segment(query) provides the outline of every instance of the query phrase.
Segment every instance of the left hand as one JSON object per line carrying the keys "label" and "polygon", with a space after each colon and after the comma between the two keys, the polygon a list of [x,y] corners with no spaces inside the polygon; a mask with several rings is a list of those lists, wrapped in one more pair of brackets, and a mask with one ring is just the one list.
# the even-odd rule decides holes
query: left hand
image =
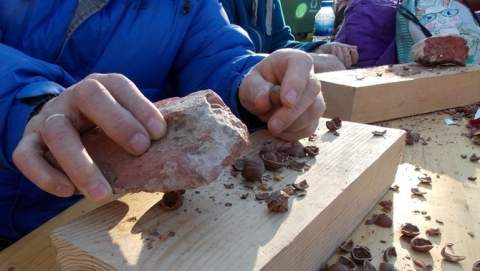
{"label": "left hand", "polygon": [[342,43],[336,42],[332,42],[321,45],[313,52],[321,54],[330,54],[335,56],[344,64],[346,68],[350,68],[353,64],[354,65],[358,62],[359,56],[357,46],[350,45]]}
{"label": "left hand", "polygon": [[[288,141],[294,141],[311,135],[316,129],[320,117],[326,109],[323,97],[321,93],[321,86],[319,81],[312,78],[313,72],[313,64],[312,57],[306,53],[298,50],[290,49],[283,49],[276,51],[259,63],[246,75],[241,84],[239,90],[239,100],[243,107],[257,116],[263,121],[267,122],[269,131],[275,136]],[[273,103],[270,97],[270,93],[275,85],[280,85],[280,104]]]}

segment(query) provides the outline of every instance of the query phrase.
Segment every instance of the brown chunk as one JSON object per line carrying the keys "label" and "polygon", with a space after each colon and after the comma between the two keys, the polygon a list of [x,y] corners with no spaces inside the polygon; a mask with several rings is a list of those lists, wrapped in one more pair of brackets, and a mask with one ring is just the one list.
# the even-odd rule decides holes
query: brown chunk
{"label": "brown chunk", "polygon": [[413,261],[415,269],[419,271],[431,271],[433,270],[433,266],[429,264],[425,264],[422,260],[415,259],[411,260]]}
{"label": "brown chunk", "polygon": [[476,181],[477,179],[477,177],[471,176],[467,178],[469,181]]}
{"label": "brown chunk", "polygon": [[439,228],[430,228],[426,230],[426,234],[429,236],[438,236],[442,233],[441,232]]}
{"label": "brown chunk", "polygon": [[265,172],[265,168],[263,163],[260,159],[254,158],[248,158],[244,159],[244,166],[242,171],[242,175],[245,179],[246,181],[253,182],[260,182],[262,179],[263,173]]}
{"label": "brown chunk", "polygon": [[296,190],[306,190],[309,186],[306,180],[304,180],[299,183],[294,183],[293,185]]}
{"label": "brown chunk", "polygon": [[421,197],[425,197],[423,196],[428,192],[420,191],[420,189],[416,187],[414,188],[412,188],[411,191],[413,195]]}
{"label": "brown chunk", "polygon": [[285,186],[282,190],[283,191],[287,194],[291,196],[294,195],[296,190],[293,185],[289,185]]}
{"label": "brown chunk", "polygon": [[454,254],[453,249],[453,243],[448,243],[442,248],[441,253],[441,254],[444,259],[445,260],[449,262],[458,262],[463,260],[467,258],[465,256],[461,256]]}
{"label": "brown chunk", "polygon": [[363,264],[364,261],[371,261],[372,257],[372,255],[370,251],[367,247],[361,246],[355,246],[352,248],[351,255],[351,256],[354,262],[358,264]]}
{"label": "brown chunk", "polygon": [[411,50],[414,61],[424,66],[453,65],[465,66],[469,49],[467,45],[467,41],[462,37],[457,35],[443,35],[441,36],[436,36],[428,37],[420,41],[413,45]]}
{"label": "brown chunk", "polygon": [[385,262],[389,262],[391,258],[397,257],[397,253],[395,247],[391,246],[386,249],[385,250],[383,254],[383,258]]}
{"label": "brown chunk", "polygon": [[389,211],[390,213],[393,205],[393,202],[390,200],[382,200],[384,201],[380,201],[379,204],[382,208],[383,211],[388,213]]}
{"label": "brown chunk", "polygon": [[433,246],[432,242],[427,239],[426,239],[419,237],[415,237],[410,241],[410,245],[412,249],[418,252],[426,252],[430,251],[433,247]]}
{"label": "brown chunk", "polygon": [[368,225],[374,224],[378,226],[388,228],[392,226],[392,219],[387,214],[381,213],[383,214],[374,214],[370,219],[366,220],[365,224]]}
{"label": "brown chunk", "polygon": [[284,212],[288,211],[289,205],[288,207],[289,199],[289,195],[282,191],[275,191],[267,200],[267,204],[268,208],[271,212],[278,213]]}
{"label": "brown chunk", "polygon": [[349,257],[347,257],[342,255],[338,258],[337,263],[344,265],[345,266],[346,266],[352,270],[354,270],[358,267],[357,266],[353,260]]}
{"label": "brown chunk", "polygon": [[162,198],[159,203],[158,203],[161,208],[168,211],[175,210],[179,208],[183,205],[183,195],[185,191],[181,191],[173,191],[164,193],[164,194]]}
{"label": "brown chunk", "polygon": [[423,176],[425,177],[420,177],[418,178],[421,184],[423,184],[430,185],[432,182],[432,178],[429,176]]}
{"label": "brown chunk", "polygon": [[316,146],[305,146],[304,149],[304,153],[305,153],[307,157],[313,157],[319,154],[319,148]]}
{"label": "brown chunk", "polygon": [[266,169],[266,170],[273,171],[277,171],[281,169],[281,168],[285,166],[285,164],[283,161],[282,156],[280,153],[276,152],[265,152],[260,154],[260,156],[263,162]]}
{"label": "brown chunk", "polygon": [[409,237],[414,237],[420,234],[419,228],[415,225],[410,223],[405,223],[401,225],[401,232],[404,236]]}
{"label": "brown chunk", "polygon": [[479,155],[478,157],[474,152],[470,157],[469,160],[472,162],[478,162],[480,159]]}
{"label": "brown chunk", "polygon": [[297,142],[286,142],[278,147],[277,151],[286,155],[290,157],[302,158],[305,157],[304,147],[300,142],[296,141]]}
{"label": "brown chunk", "polygon": [[258,200],[265,200],[269,198],[270,198],[270,193],[268,192],[257,192],[259,193],[255,193],[255,199]]}
{"label": "brown chunk", "polygon": [[326,122],[326,126],[327,128],[330,132],[334,132],[342,127],[342,122],[340,118],[336,117],[331,120]]}

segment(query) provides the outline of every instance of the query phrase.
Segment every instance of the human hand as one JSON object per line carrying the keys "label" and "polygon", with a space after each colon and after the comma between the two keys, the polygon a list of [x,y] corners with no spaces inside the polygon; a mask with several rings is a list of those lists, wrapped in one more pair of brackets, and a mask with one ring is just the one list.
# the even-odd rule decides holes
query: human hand
{"label": "human hand", "polygon": [[346,68],[350,68],[350,67],[358,62],[359,56],[357,46],[350,45],[342,43],[336,42],[332,42],[321,45],[313,52],[321,54],[328,54],[336,56],[345,66]]}
{"label": "human hand", "polygon": [[314,68],[315,73],[320,73],[333,71],[344,70],[346,69],[344,65],[337,57],[333,55],[325,54],[310,53],[311,57],[313,58]]}
{"label": "human hand", "polygon": [[[114,141],[132,155],[140,155],[149,148],[151,139],[160,139],[166,132],[166,123],[160,112],[150,101],[146,99],[134,84],[123,75],[115,74],[93,74],[67,89],[61,94],[44,105],[40,112],[28,122],[23,136],[13,154],[13,160],[18,169],[31,181],[45,191],[60,197],[68,197],[73,195],[77,190],[93,201],[99,202],[110,199],[112,195],[111,187],[82,144],[80,136],[81,133],[96,126],[100,128]],[[54,157],[61,169],[57,169],[48,163],[44,156],[48,150]]]}
{"label": "human hand", "polygon": [[[246,76],[240,85],[239,94],[239,100],[243,107],[257,116],[263,121],[267,122],[269,131],[275,136],[285,140],[291,141],[310,136],[316,129],[320,117],[325,110],[325,105],[321,91],[320,82],[312,78],[313,70],[313,62],[311,56],[301,51],[292,49],[283,49],[276,51],[255,66]],[[270,92],[278,85],[280,85],[280,102],[273,102],[270,98]]]}

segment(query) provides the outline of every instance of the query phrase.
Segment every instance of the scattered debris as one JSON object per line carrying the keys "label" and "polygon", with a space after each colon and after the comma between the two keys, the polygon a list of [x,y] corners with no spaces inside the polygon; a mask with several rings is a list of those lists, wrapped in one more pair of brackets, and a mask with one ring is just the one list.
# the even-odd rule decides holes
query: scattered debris
{"label": "scattered debris", "polygon": [[338,249],[340,249],[338,250],[344,253],[350,253],[352,250],[354,244],[353,240],[348,240],[350,241],[345,241],[340,245]]}
{"label": "scattered debris", "polygon": [[424,197],[425,193],[426,195],[427,193],[428,192],[420,191],[420,189],[415,187],[416,188],[412,188],[411,191],[413,195],[421,197]]}
{"label": "scattered debris", "polygon": [[398,271],[398,269],[391,263],[385,262],[381,262],[383,263],[380,263],[379,267],[379,271]]}
{"label": "scattered debris", "polygon": [[232,205],[232,203],[228,202],[227,201],[224,205],[227,207],[231,207]]}
{"label": "scattered debris", "polygon": [[351,256],[354,262],[358,264],[362,264],[365,261],[371,261],[372,259],[372,255],[369,249],[369,248],[362,246],[354,246],[351,251]]}
{"label": "scattered debris", "polygon": [[480,260],[479,260],[475,262],[472,267],[472,271],[480,271]]}
{"label": "scattered debris", "polygon": [[472,162],[478,162],[480,159],[479,155],[478,157],[474,152],[470,157],[469,160]]}
{"label": "scattered debris", "polygon": [[269,192],[257,192],[259,193],[255,193],[255,199],[258,200],[265,200],[269,198],[271,197],[269,196],[271,196]]}
{"label": "scattered debris", "polygon": [[271,189],[270,185],[269,187],[267,183],[263,182],[261,182],[258,186],[258,188],[262,191],[270,191]]}
{"label": "scattered debris", "polygon": [[310,142],[314,142],[317,138],[318,137],[317,134],[313,133],[315,134],[313,134],[308,137],[308,141]]}
{"label": "scattered debris", "polygon": [[433,247],[433,246],[432,242],[427,239],[419,237],[415,237],[410,241],[410,245],[412,249],[418,252],[426,252],[430,251]]}
{"label": "scattered debris", "polygon": [[262,179],[263,173],[265,172],[265,168],[263,163],[260,159],[254,158],[245,158],[244,161],[242,172],[242,176],[244,177],[246,181],[253,182],[260,182]]}
{"label": "scattered debris", "polygon": [[244,200],[248,198],[249,197],[249,193],[245,193],[240,195],[240,199]]}
{"label": "scattered debris", "polygon": [[163,209],[169,211],[175,210],[179,208],[183,205],[183,195],[185,192],[185,190],[181,190],[177,191],[165,192],[162,198],[158,204]]}
{"label": "scattered debris", "polygon": [[469,181],[476,181],[477,177],[471,176],[467,178]]}
{"label": "scattered debris", "polygon": [[415,225],[411,223],[405,223],[401,225],[401,232],[404,236],[409,237],[415,237],[420,234],[419,228]]}
{"label": "scattered debris", "polygon": [[331,132],[335,132],[342,127],[342,122],[340,118],[336,117],[332,119],[326,122],[326,126],[329,131]]}
{"label": "scattered debris", "polygon": [[382,212],[383,211],[387,213],[391,212],[393,204],[394,203],[390,200],[382,200],[384,201],[380,201],[379,204],[382,208]]}
{"label": "scattered debris", "polygon": [[463,154],[459,156],[463,159],[465,159],[469,156],[465,154]]}
{"label": "scattered debris", "polygon": [[381,137],[385,136],[385,135],[387,132],[387,130],[382,130],[384,131],[372,131],[373,136],[376,137]]}
{"label": "scattered debris", "polygon": [[290,184],[290,185],[285,186],[282,190],[283,191],[287,194],[291,196],[295,195],[296,191],[295,187],[294,186]]}
{"label": "scattered debris", "polygon": [[445,224],[444,223],[444,222],[438,219],[437,219],[434,221],[441,225]]}
{"label": "scattered debris", "polygon": [[445,260],[449,262],[458,262],[463,260],[467,258],[464,256],[455,255],[453,251],[453,243],[448,243],[442,248],[441,253],[441,254],[444,259]]}
{"label": "scattered debris", "polygon": [[273,171],[277,171],[281,169],[281,168],[285,166],[285,164],[282,158],[278,152],[272,152],[265,152],[260,154],[260,157],[262,160],[266,169],[266,170]]}
{"label": "scattered debris", "polygon": [[429,264],[425,264],[422,260],[414,259],[413,260],[414,266],[417,271],[431,271],[433,270],[433,266]]}
{"label": "scattered debris", "polygon": [[137,217],[133,216],[134,217],[131,217],[127,219],[126,218],[126,222],[136,222],[137,221]]}
{"label": "scattered debris", "polygon": [[389,262],[392,258],[397,257],[397,253],[395,247],[391,246],[386,249],[385,250],[383,254],[383,258],[385,262]]}
{"label": "scattered debris", "polygon": [[268,208],[271,212],[277,213],[284,212],[288,211],[288,204],[290,196],[284,192],[280,190],[273,193],[272,194],[267,200]]}
{"label": "scattered debris", "polygon": [[430,185],[431,185],[432,181],[432,178],[429,176],[423,176],[425,177],[420,177],[418,178],[421,184]]}
{"label": "scattered debris", "polygon": [[420,134],[412,131],[410,130],[405,130],[406,132],[406,144],[409,145],[414,145],[414,144],[419,142],[421,137],[420,138]]}
{"label": "scattered debris", "polygon": [[359,81],[360,81],[366,78],[366,76],[364,75],[357,75],[359,74],[355,75],[355,79]]}
{"label": "scattered debris", "polygon": [[306,180],[304,180],[299,183],[294,183],[293,186],[296,190],[306,190],[309,186]]}
{"label": "scattered debris", "polygon": [[476,237],[474,236],[476,235],[472,232],[467,232],[468,235],[472,238]]}
{"label": "scattered debris", "polygon": [[357,266],[353,260],[349,257],[347,257],[342,255],[338,258],[337,263],[345,266],[349,268],[351,269],[349,270],[356,270]]}
{"label": "scattered debris", "polygon": [[392,192],[397,192],[398,194],[399,190],[399,186],[398,185],[394,185],[390,187],[389,190],[394,191]]}
{"label": "scattered debris", "polygon": [[426,230],[426,234],[429,236],[437,236],[441,235],[441,232],[439,228],[430,228]]}
{"label": "scattered debris", "polygon": [[304,148],[304,152],[307,157],[313,157],[319,154],[319,148],[316,146],[305,146]]}
{"label": "scattered debris", "polygon": [[230,184],[224,184],[224,188],[227,189],[233,189],[234,188],[234,184],[232,183]]}
{"label": "scattered debris", "polygon": [[387,214],[381,213],[383,214],[374,214],[371,219],[366,220],[365,224],[368,225],[374,224],[378,226],[386,228],[390,228],[392,225],[392,219]]}

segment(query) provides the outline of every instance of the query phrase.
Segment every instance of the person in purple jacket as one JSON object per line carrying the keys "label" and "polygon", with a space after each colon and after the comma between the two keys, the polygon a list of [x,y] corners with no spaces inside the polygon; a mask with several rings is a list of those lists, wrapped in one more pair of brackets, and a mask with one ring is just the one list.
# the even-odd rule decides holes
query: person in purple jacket
{"label": "person in purple jacket", "polygon": [[[98,202],[109,200],[112,195],[110,186],[81,143],[79,134],[97,125],[110,137],[132,155],[140,155],[148,149],[152,141],[161,138],[168,128],[161,114],[151,102],[174,96],[182,96],[201,89],[212,89],[218,93],[235,114],[251,125],[265,122],[272,135],[287,140],[295,140],[310,135],[318,125],[318,120],[325,109],[319,83],[311,77],[313,70],[312,58],[304,52],[292,49],[279,50],[267,57],[255,54],[253,45],[245,34],[230,25],[217,0],[176,0],[166,1],[144,0],[113,1],[103,0],[32,0],[28,1],[4,0],[0,3],[0,213],[0,237],[7,241],[15,241],[81,198],[73,194],[77,190],[88,199]],[[273,85],[281,85],[281,107],[275,109],[269,101],[269,92]],[[62,170],[52,167],[43,156],[49,150],[58,162]]]}

